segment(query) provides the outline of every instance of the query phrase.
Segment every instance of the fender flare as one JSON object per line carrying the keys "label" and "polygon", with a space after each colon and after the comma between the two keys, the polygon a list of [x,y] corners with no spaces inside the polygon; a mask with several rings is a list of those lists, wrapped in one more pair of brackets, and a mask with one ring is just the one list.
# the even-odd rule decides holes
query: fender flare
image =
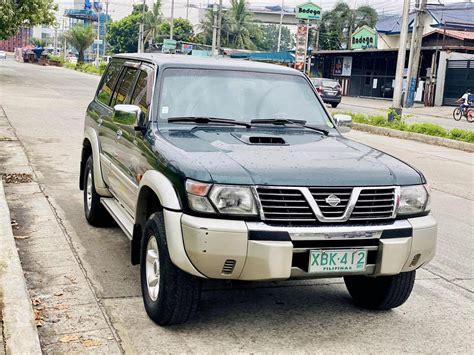
{"label": "fender flare", "polygon": [[138,208],[140,201],[140,196],[143,188],[146,187],[150,188],[156,195],[160,202],[162,207],[168,209],[178,211],[182,209],[181,204],[174,187],[170,180],[166,176],[160,172],[155,170],[147,170],[140,181],[138,194],[136,204],[136,213],[135,220],[139,220],[138,212],[139,208]]}
{"label": "fender flare", "polygon": [[84,140],[87,139],[90,143],[92,151],[93,161],[94,182],[97,193],[103,196],[112,196],[109,191],[108,188],[103,179],[102,170],[100,162],[100,149],[99,142],[96,131],[91,127],[86,127],[84,134]]}

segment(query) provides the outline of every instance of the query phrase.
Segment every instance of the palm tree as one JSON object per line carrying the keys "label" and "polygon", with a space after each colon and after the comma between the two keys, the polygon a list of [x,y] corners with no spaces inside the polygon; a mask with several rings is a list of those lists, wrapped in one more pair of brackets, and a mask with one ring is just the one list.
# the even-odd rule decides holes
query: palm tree
{"label": "palm tree", "polygon": [[247,5],[245,0],[231,0],[231,7],[229,16],[231,37],[231,43],[233,47],[238,48],[254,48],[255,46],[251,39],[251,32],[253,28],[253,14],[248,10]]}
{"label": "palm tree", "polygon": [[144,24],[145,22],[144,29],[144,40],[145,44],[148,41],[150,45],[154,42],[160,30],[160,26],[162,22],[161,5],[161,0],[156,0],[158,1],[154,2],[152,10],[145,13]]}
{"label": "palm tree", "polygon": [[79,52],[79,58],[78,56],[77,66],[81,65],[84,61],[84,51],[91,46],[94,41],[95,37],[92,27],[93,26],[76,25],[71,28],[65,33],[65,37],[68,42]]}

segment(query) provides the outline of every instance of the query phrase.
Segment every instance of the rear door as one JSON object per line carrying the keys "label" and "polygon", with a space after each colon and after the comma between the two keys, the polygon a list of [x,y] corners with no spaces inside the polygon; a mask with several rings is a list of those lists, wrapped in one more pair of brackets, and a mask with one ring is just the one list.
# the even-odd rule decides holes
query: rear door
{"label": "rear door", "polygon": [[108,183],[108,174],[110,167],[110,163],[113,153],[115,140],[112,125],[112,116],[113,110],[111,106],[111,101],[115,88],[116,84],[121,73],[124,60],[117,59],[113,59],[110,63],[99,85],[95,99],[89,107],[88,112],[89,117],[93,120],[93,126],[98,134],[100,148],[100,162],[102,167],[103,177],[106,183]]}

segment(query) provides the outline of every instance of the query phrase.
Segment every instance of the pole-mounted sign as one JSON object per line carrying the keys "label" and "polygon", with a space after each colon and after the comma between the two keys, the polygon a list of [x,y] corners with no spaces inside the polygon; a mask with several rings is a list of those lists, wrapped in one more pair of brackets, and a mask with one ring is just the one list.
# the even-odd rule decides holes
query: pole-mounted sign
{"label": "pole-mounted sign", "polygon": [[321,7],[311,2],[310,2],[305,3],[300,5],[297,5],[295,9],[296,14],[296,18],[306,20],[319,20],[321,19],[322,11]]}

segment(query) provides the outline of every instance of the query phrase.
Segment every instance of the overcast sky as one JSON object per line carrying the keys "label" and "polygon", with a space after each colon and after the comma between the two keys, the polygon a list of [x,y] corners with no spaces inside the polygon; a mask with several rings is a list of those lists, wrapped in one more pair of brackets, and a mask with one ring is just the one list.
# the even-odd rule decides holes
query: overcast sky
{"label": "overcast sky", "polygon": [[[403,0],[345,0],[352,7],[356,7],[367,4],[373,6],[379,14],[384,13],[388,14],[401,13],[403,4]],[[109,12],[113,20],[118,20],[130,14],[133,4],[141,3],[144,0],[109,0]],[[214,1],[196,0],[175,0],[175,17],[186,17],[186,5],[187,1],[193,5],[204,7],[215,2]],[[274,5],[280,5],[282,0],[256,0],[254,1],[248,1],[249,4],[257,6]],[[313,2],[321,6],[325,10],[331,9],[339,0],[313,0]],[[171,8],[171,0],[162,0],[162,11],[165,17],[169,17]],[[55,0],[60,6],[61,14],[65,8],[69,8],[73,6],[73,0]],[[195,8],[189,8],[189,20],[194,23],[198,23],[198,10]],[[285,6],[294,6],[306,2],[306,0],[284,0]],[[445,3],[462,2],[462,0],[440,0],[441,3]],[[150,7],[154,0],[146,0],[146,2]],[[223,4],[229,4],[230,0],[223,0]],[[437,0],[434,0],[429,2],[437,3]],[[105,4],[105,0],[101,1]]]}

